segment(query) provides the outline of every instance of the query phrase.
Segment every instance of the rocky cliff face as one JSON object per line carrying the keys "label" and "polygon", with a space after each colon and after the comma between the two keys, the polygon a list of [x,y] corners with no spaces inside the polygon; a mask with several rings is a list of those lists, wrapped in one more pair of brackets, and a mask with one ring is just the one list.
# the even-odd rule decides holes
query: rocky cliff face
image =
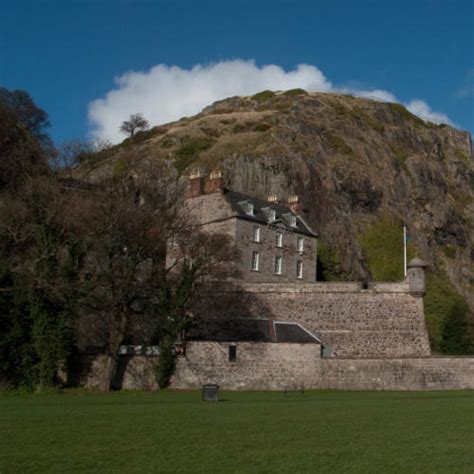
{"label": "rocky cliff face", "polygon": [[[303,215],[331,251],[332,277],[344,276],[354,279],[379,278],[385,262],[375,262],[377,251],[377,234],[373,232],[385,223],[397,232],[402,243],[402,223],[406,224],[411,237],[410,252],[426,260],[432,271],[447,275],[457,292],[468,302],[472,312],[474,308],[474,172],[471,137],[469,133],[446,126],[427,123],[408,112],[403,106],[334,94],[311,93],[295,90],[276,94],[266,91],[251,97],[235,97],[215,103],[198,115],[142,133],[97,157],[93,174],[118,173],[126,169],[127,150],[132,150],[148,163],[165,162],[178,176],[198,167],[206,173],[217,167],[223,171],[226,184],[233,189],[263,198],[269,195],[286,196],[295,194],[300,196]],[[396,265],[402,272],[402,254],[398,253],[387,265]],[[386,243],[381,233],[380,249]]]}

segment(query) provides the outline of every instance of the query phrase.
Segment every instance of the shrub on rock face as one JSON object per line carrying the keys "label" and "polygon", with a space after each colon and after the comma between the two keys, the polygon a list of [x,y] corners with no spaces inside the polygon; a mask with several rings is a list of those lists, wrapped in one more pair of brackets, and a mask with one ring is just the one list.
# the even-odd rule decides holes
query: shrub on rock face
{"label": "shrub on rock face", "polygon": [[215,140],[208,138],[197,138],[187,143],[182,146],[176,151],[176,155],[175,166],[177,170],[180,174],[193,162],[199,158],[199,154],[204,151],[210,148],[214,144]]}
{"label": "shrub on rock face", "polygon": [[[370,271],[375,281],[399,281],[403,279],[403,241],[402,226],[396,223],[388,216],[384,216],[379,222],[367,227],[362,233],[358,235],[358,241],[364,253],[365,258]],[[408,260],[414,257],[414,248],[410,241],[408,245]]]}
{"label": "shrub on rock face", "polygon": [[448,277],[444,272],[428,273],[427,284],[427,291],[424,300],[425,313],[430,340],[431,347],[434,353],[453,354],[465,354],[472,353],[474,348],[471,346],[466,334],[466,319],[468,306],[464,299],[456,291],[450,282]]}
{"label": "shrub on rock face", "polygon": [[283,95],[290,96],[308,95],[308,92],[303,89],[299,88],[294,88],[296,89],[291,89],[284,92]]}
{"label": "shrub on rock face", "polygon": [[275,96],[275,94],[274,92],[269,90],[265,90],[252,96],[252,99],[258,102],[263,102]]}

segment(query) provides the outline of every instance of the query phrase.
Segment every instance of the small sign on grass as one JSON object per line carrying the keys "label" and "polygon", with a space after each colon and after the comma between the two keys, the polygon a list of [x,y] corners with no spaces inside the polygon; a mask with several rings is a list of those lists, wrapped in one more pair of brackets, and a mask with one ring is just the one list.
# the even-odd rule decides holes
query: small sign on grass
{"label": "small sign on grass", "polygon": [[205,401],[218,401],[219,399],[219,385],[215,384],[206,384],[202,386],[202,400]]}

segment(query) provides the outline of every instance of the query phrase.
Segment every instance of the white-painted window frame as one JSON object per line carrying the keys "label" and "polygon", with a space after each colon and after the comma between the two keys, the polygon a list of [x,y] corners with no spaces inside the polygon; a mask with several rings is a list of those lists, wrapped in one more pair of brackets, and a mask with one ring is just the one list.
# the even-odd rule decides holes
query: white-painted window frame
{"label": "white-painted window frame", "polygon": [[254,271],[259,271],[259,252],[253,251],[252,250],[251,263],[251,270]]}
{"label": "white-painted window frame", "polygon": [[274,265],[274,273],[277,275],[281,275],[282,273],[282,257],[280,256],[275,256]]}
{"label": "white-painted window frame", "polygon": [[299,260],[297,260],[296,265],[296,277],[299,279],[303,279],[303,261]]}
{"label": "white-painted window frame", "polygon": [[252,230],[252,241],[255,242],[261,242],[261,227],[258,225],[253,225]]}
{"label": "white-painted window frame", "polygon": [[281,231],[276,231],[276,247],[281,248],[283,247],[283,232]]}
{"label": "white-painted window frame", "polygon": [[300,236],[297,236],[297,250],[299,253],[303,253],[304,251],[304,237]]}

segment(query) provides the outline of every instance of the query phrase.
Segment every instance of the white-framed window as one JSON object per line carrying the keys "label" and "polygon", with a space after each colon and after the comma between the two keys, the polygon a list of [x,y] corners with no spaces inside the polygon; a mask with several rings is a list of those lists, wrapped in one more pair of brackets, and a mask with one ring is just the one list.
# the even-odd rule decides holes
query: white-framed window
{"label": "white-framed window", "polygon": [[247,205],[247,214],[251,215],[253,216],[255,211],[254,208],[254,204],[252,202],[248,202]]}
{"label": "white-framed window", "polygon": [[275,259],[274,271],[276,275],[281,275],[282,271],[282,257],[280,256],[276,256]]}
{"label": "white-framed window", "polygon": [[259,271],[259,253],[254,251],[253,253],[252,251],[251,269],[253,271]]}
{"label": "white-framed window", "polygon": [[270,209],[269,214],[269,221],[272,222],[276,220],[276,210],[272,209]]}
{"label": "white-framed window", "polygon": [[283,232],[279,231],[277,231],[276,234],[276,246],[279,247],[283,247]]}
{"label": "white-framed window", "polygon": [[252,240],[255,242],[260,242],[261,240],[261,230],[260,226],[256,225],[254,225],[252,229]]}
{"label": "white-framed window", "polygon": [[290,222],[290,224],[292,227],[296,227],[297,225],[296,215],[292,214],[291,214],[289,218]]}
{"label": "white-framed window", "polygon": [[297,239],[297,251],[301,253],[305,252],[304,251],[304,238],[300,236],[298,236]]}
{"label": "white-framed window", "polygon": [[297,261],[296,270],[296,275],[298,279],[302,279],[303,277],[303,262],[301,261]]}

